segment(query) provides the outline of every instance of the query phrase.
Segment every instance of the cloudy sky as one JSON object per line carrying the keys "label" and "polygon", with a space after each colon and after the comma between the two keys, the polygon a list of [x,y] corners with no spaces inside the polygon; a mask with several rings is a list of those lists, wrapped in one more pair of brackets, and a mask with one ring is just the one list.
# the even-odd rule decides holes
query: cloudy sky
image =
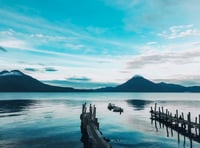
{"label": "cloudy sky", "polygon": [[158,82],[162,81],[188,85],[200,85],[200,21],[199,17],[200,11],[199,7],[200,5],[200,0],[134,0],[89,0],[85,1],[81,0],[43,0],[39,1],[31,0],[0,0],[0,70],[10,70],[17,69],[42,81],[58,85],[69,85],[77,87],[88,87],[111,86],[125,81],[137,74],[141,75],[153,81]]}

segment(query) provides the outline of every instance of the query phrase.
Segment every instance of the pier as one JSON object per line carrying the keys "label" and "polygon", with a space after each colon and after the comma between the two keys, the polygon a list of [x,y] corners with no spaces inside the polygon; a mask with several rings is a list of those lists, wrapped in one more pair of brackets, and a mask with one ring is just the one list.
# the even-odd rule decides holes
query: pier
{"label": "pier", "polygon": [[103,136],[100,130],[99,129],[99,125],[98,118],[96,118],[96,109],[95,105],[92,105],[90,104],[88,113],[87,110],[86,104],[85,102],[82,106],[82,112],[80,116],[81,122],[81,130],[82,136],[81,141],[83,142],[84,146],[84,148],[111,148],[111,146],[108,142],[109,140]]}
{"label": "pier", "polygon": [[196,142],[200,143],[200,115],[197,117],[195,117],[195,121],[191,121],[191,114],[190,112],[188,113],[186,119],[183,112],[180,115],[178,110],[175,111],[177,112],[173,115],[174,114],[170,113],[168,109],[165,109],[165,112],[163,107],[158,107],[157,109],[157,103],[155,103],[154,110],[152,106],[150,111],[151,115],[151,120],[154,121],[155,121],[155,126],[157,130],[158,130],[156,121],[160,123],[160,129],[162,123],[163,127],[166,126],[167,136],[169,136],[169,134],[168,127],[169,129],[170,127],[172,136],[173,136],[173,132],[172,130],[176,131],[178,134],[178,143],[180,142],[180,138],[179,134],[183,135],[184,137],[184,145],[185,143],[185,137],[189,138],[190,140],[190,147],[192,147],[192,140],[196,141]]}

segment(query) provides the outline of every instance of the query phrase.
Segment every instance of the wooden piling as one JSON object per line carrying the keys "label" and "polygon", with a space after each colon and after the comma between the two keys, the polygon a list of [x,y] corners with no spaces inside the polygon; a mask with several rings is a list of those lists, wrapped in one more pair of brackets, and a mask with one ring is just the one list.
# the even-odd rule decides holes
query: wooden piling
{"label": "wooden piling", "polygon": [[159,114],[158,118],[160,119],[161,111],[160,110],[160,106],[159,108],[159,112],[158,116]]}
{"label": "wooden piling", "polygon": [[[161,126],[161,123],[166,126],[167,135],[169,134],[168,131],[168,126],[171,130],[171,136],[173,136],[173,130],[176,131],[184,136],[192,139],[195,141],[200,143],[200,113],[197,119],[197,117],[196,116],[194,121],[191,121],[191,113],[189,112],[185,120],[183,111],[179,116],[178,112],[179,114],[178,108],[175,113],[175,114],[170,113],[167,108],[165,112],[163,107],[158,107],[158,112],[157,109],[157,103],[155,103],[154,110],[151,106],[150,114],[151,112],[152,122],[154,119],[155,123],[156,131],[158,131],[157,125],[156,121],[158,121]],[[191,129],[194,128],[194,130]],[[179,139],[179,134],[178,137]]]}
{"label": "wooden piling", "polygon": [[[195,127],[195,134],[197,137],[197,127]],[[197,125],[197,117],[195,117],[195,122]]]}
{"label": "wooden piling", "polygon": [[156,112],[157,103],[155,103],[154,112]]}
{"label": "wooden piling", "polygon": [[200,113],[199,115],[199,138],[200,136]]}
{"label": "wooden piling", "polygon": [[188,133],[191,134],[191,115],[189,111],[188,116],[187,120],[188,118]]}
{"label": "wooden piling", "polygon": [[178,112],[178,108],[176,111],[176,119],[175,126],[178,126],[179,122]]}

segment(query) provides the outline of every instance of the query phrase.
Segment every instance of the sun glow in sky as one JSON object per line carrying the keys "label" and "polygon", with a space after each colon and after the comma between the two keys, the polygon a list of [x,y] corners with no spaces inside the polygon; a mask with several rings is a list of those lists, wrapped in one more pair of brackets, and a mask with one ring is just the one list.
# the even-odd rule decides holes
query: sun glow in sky
{"label": "sun glow in sky", "polygon": [[0,70],[10,70],[17,69],[42,81],[52,84],[79,87],[89,87],[110,86],[126,81],[134,75],[138,74],[156,82],[162,81],[187,85],[200,85],[200,21],[199,17],[200,11],[199,7],[200,5],[200,0],[183,0],[179,1],[171,0],[89,0],[85,1],[81,0],[43,0],[39,1],[31,0],[0,0]]}

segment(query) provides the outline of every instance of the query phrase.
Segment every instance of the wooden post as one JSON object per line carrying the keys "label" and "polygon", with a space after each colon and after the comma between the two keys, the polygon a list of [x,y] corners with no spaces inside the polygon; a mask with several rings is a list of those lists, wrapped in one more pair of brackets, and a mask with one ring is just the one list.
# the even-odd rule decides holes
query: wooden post
{"label": "wooden post", "polygon": [[157,103],[155,103],[154,112],[154,116],[156,120],[157,118],[156,109],[157,107]]}
{"label": "wooden post", "polygon": [[158,103],[155,103],[154,112],[156,112],[157,104]]}
{"label": "wooden post", "polygon": [[181,128],[183,128],[184,124],[184,115],[183,111],[181,117],[182,123],[181,124]]}
{"label": "wooden post", "polygon": [[160,106],[159,108],[159,115],[158,113],[159,117],[159,121],[161,119],[160,116],[161,112],[160,111]]}
{"label": "wooden post", "polygon": [[96,108],[94,104],[93,109],[93,120],[95,120],[96,116]]}
{"label": "wooden post", "polygon": [[90,114],[90,119],[92,119],[92,105],[90,103],[90,110],[89,108]]}
{"label": "wooden post", "polygon": [[188,122],[188,133],[191,134],[191,115],[189,111],[188,116],[188,120],[187,118]]}
{"label": "wooden post", "polygon": [[166,109],[166,117],[165,122],[169,122],[167,121],[168,119],[168,109]]}
{"label": "wooden post", "polygon": [[153,109],[151,105],[151,110],[150,111],[151,115],[151,119],[153,119]]}
{"label": "wooden post", "polygon": [[164,114],[164,109],[162,105],[162,114]]}
{"label": "wooden post", "polygon": [[87,108],[85,104],[84,107],[84,111],[83,111],[85,115]]}
{"label": "wooden post", "polygon": [[[195,133],[197,136],[197,127],[195,125]],[[195,117],[195,122],[197,126],[197,117]]]}
{"label": "wooden post", "polygon": [[171,112],[170,114],[171,124],[171,126],[173,122],[172,118],[173,116]]}
{"label": "wooden post", "polygon": [[82,114],[86,113],[86,101],[82,106]]}
{"label": "wooden post", "polygon": [[85,104],[83,104],[82,107],[82,115],[84,112],[84,108]]}
{"label": "wooden post", "polygon": [[199,128],[198,126],[199,130],[199,137],[200,135],[200,113],[199,116]]}
{"label": "wooden post", "polygon": [[176,111],[176,126],[178,127],[179,122],[178,119],[178,108]]}

